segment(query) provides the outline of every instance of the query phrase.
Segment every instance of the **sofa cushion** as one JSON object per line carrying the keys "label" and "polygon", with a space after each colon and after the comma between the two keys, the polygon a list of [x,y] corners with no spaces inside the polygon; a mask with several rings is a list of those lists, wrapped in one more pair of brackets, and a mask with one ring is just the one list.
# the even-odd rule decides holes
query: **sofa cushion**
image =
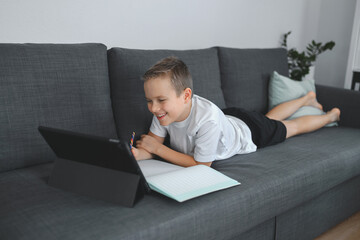
{"label": "sofa cushion", "polygon": [[289,78],[281,75],[274,71],[271,76],[269,84],[269,110],[280,104],[284,102],[296,99],[301,97],[305,95],[310,91],[316,91],[315,87],[315,83],[314,79],[310,79],[301,81],[296,81]]}
{"label": "sofa cushion", "polygon": [[261,149],[254,153],[234,156],[230,159],[214,162],[214,168],[239,181],[242,185],[205,195],[182,203],[179,203],[155,192],[146,196],[132,208],[128,208],[49,187],[46,183],[51,170],[52,164],[43,164],[38,166],[11,171],[0,174],[0,191],[2,195],[0,199],[0,235],[6,239],[100,239],[186,239],[237,239],[236,236],[292,208],[310,200],[330,189],[359,174],[360,168],[360,129],[337,127],[322,129],[313,133],[301,135],[288,139],[284,143]]}
{"label": "sofa cushion", "polygon": [[252,212],[252,218],[257,219],[266,218],[277,215],[295,207],[316,197],[322,193],[354,177],[359,176],[360,168],[360,129],[337,127],[334,128],[323,128],[317,131],[311,133],[300,135],[287,139],[285,142],[258,150],[257,152],[246,155],[238,155],[226,161],[216,162],[214,167],[239,181],[244,189],[242,190],[250,195],[246,196],[244,192],[242,197],[248,197],[252,199],[252,203],[250,207],[247,205],[239,207],[247,210],[242,213]]}
{"label": "sofa cushion", "polygon": [[286,50],[281,48],[277,49],[238,49],[219,47],[219,58],[222,86],[225,102],[227,107],[240,107],[249,110],[253,110],[265,113],[268,111],[268,87],[271,74],[275,71],[285,76],[288,76],[287,55]]}
{"label": "sofa cushion", "polygon": [[[99,239],[110,240],[120,239],[125,240],[157,240],[180,239],[234,239],[243,232],[244,228],[251,231],[244,236],[256,235],[248,225],[238,225],[239,220],[243,218],[242,211],[238,206],[240,200],[235,188],[222,191],[181,203],[154,192],[146,196],[132,208],[128,208],[118,205],[98,200],[50,187],[46,183],[53,164],[42,164],[37,166],[10,171],[0,174],[0,191],[2,195],[0,199],[0,233],[1,239],[26,239],[30,240],[45,239],[78,239],[95,240]],[[265,225],[264,231],[257,230],[262,236],[273,232],[274,218]]]}
{"label": "sofa cushion", "polygon": [[49,161],[55,156],[37,131],[38,126],[42,125],[61,128],[104,136],[116,136],[111,104],[107,65],[107,48],[101,44],[0,44],[0,143],[0,172],[8,170]]}
{"label": "sofa cushion", "polygon": [[118,48],[113,48],[108,51],[109,70],[111,85],[111,92],[118,134],[121,139],[130,139],[132,131],[136,131],[137,135],[147,133],[152,119],[152,114],[148,111],[143,88],[143,82],[141,78],[147,69],[163,58],[170,56],[175,56],[183,60],[188,67],[193,79],[194,85],[193,92],[212,101],[221,108],[225,106],[223,95],[221,91],[220,75],[219,68],[218,57],[216,48],[212,48],[199,50],[186,50],[182,51],[170,50],[138,50]]}
{"label": "sofa cushion", "polygon": [[[301,81],[296,81],[289,78],[281,75],[274,71],[271,77],[269,85],[269,110],[280,104],[285,102],[299,98],[306,95],[310,91],[316,91],[315,87],[315,83],[314,79],[308,79]],[[289,120],[297,118],[308,115],[322,115],[327,114],[322,110],[312,106],[303,106],[285,120]],[[326,125],[327,127],[338,126],[337,122],[333,122]]]}

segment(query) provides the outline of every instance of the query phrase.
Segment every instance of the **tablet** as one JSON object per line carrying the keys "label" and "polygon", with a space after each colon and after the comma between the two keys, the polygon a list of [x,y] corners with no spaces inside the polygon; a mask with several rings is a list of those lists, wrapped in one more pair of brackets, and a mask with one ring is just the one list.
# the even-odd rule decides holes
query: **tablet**
{"label": "tablet", "polygon": [[39,131],[58,158],[64,159],[110,169],[135,174],[140,176],[140,185],[146,192],[150,192],[150,188],[147,183],[143,174],[136,160],[131,153],[129,143],[121,141],[117,139],[108,138],[96,136],[59,129],[41,126],[37,127]]}

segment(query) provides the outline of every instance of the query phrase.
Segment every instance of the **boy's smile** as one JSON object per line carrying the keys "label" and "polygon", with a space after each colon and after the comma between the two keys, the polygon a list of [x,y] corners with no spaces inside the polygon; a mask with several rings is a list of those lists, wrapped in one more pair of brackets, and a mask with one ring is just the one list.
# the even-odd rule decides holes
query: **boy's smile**
{"label": "boy's smile", "polygon": [[168,75],[158,77],[147,80],[144,84],[144,89],[149,111],[153,113],[157,118],[162,126],[166,126],[174,122],[178,122],[183,121],[187,118],[190,113],[191,109],[191,89],[187,88],[178,97],[175,90],[175,89],[172,85],[170,78]]}

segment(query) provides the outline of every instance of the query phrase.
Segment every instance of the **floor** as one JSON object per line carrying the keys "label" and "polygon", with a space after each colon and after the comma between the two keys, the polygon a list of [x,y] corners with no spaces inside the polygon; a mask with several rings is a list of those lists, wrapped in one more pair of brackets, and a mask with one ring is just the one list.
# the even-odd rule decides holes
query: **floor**
{"label": "floor", "polygon": [[323,234],[315,239],[313,240],[359,240],[360,238],[360,211],[352,216],[348,219],[341,223],[336,226]]}

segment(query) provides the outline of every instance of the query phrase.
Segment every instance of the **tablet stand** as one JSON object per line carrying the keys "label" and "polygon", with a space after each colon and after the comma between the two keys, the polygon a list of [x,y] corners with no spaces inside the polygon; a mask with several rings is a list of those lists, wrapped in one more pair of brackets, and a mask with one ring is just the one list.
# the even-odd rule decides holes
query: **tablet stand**
{"label": "tablet stand", "polygon": [[133,207],[138,200],[144,196],[144,189],[140,185],[140,176],[134,174],[116,170],[74,161],[58,158],[55,162],[54,168],[49,180],[49,185],[54,187],[99,199],[129,207]]}

